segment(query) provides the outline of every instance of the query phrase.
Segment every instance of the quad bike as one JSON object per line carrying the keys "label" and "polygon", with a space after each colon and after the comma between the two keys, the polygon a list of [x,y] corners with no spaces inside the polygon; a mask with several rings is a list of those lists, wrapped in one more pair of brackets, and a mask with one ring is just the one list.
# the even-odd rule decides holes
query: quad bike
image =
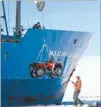
{"label": "quad bike", "polygon": [[62,74],[62,64],[57,62],[56,63],[54,62],[48,61],[44,63],[34,63],[30,65],[30,74],[32,78],[35,78],[44,76],[46,74],[53,78],[54,77],[60,77]]}

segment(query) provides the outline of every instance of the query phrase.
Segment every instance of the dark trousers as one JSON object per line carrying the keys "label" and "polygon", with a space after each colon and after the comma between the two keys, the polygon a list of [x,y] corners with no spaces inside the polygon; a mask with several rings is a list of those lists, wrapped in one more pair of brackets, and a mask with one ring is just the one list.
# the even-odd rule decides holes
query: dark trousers
{"label": "dark trousers", "polygon": [[83,103],[78,97],[80,93],[80,90],[75,90],[74,93],[73,97],[74,101],[74,105],[77,105],[79,102],[79,104],[83,104]]}

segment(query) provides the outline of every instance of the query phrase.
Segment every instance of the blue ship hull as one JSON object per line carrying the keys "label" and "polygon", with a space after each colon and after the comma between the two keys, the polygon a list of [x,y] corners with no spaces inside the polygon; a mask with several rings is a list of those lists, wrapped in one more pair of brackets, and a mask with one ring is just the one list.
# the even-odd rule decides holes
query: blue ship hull
{"label": "blue ship hull", "polygon": [[[3,36],[2,34],[1,53],[2,57],[1,58],[1,63],[2,61],[1,68],[2,72],[1,73],[1,97],[2,107],[9,106],[19,106],[36,105],[41,104],[45,105],[52,104],[61,104],[67,85],[75,67],[76,67],[77,63],[87,47],[87,45],[92,34],[85,32],[66,31],[54,30],[41,30],[29,29],[26,34],[22,38],[18,38],[9,36]],[[37,78],[32,78],[29,71],[29,65],[33,63],[34,62],[39,62],[43,63],[48,60],[49,56],[54,56],[58,62],[61,62],[63,66],[62,67],[62,74],[60,77],[56,77],[52,78],[48,75],[47,74],[41,77]],[[48,47],[49,50],[45,49],[40,56],[38,56],[43,45]],[[16,39],[17,43],[12,43],[11,41],[13,40]]]}

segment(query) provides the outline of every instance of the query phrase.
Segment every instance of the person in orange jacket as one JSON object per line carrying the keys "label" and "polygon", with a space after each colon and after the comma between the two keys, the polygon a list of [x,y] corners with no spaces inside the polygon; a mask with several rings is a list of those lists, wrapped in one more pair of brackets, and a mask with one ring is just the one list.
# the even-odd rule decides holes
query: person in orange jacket
{"label": "person in orange jacket", "polygon": [[83,103],[78,97],[81,91],[82,82],[80,78],[80,76],[76,76],[76,82],[71,81],[74,86],[75,89],[73,97],[74,101],[74,105],[77,106],[78,104],[79,103],[80,103],[80,107],[81,105],[82,107]]}

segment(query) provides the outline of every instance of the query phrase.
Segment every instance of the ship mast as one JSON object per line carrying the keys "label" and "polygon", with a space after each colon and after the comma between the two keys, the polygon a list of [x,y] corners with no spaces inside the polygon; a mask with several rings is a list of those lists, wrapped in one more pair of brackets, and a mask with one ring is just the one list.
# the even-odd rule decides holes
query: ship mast
{"label": "ship mast", "polygon": [[16,37],[21,37],[21,1],[16,1],[16,28],[15,26],[16,32]]}
{"label": "ship mast", "polygon": [[3,16],[0,17],[3,18],[5,22],[6,30],[7,36],[9,36],[8,28],[7,23],[6,15],[4,2],[3,0],[2,1],[3,12]]}

